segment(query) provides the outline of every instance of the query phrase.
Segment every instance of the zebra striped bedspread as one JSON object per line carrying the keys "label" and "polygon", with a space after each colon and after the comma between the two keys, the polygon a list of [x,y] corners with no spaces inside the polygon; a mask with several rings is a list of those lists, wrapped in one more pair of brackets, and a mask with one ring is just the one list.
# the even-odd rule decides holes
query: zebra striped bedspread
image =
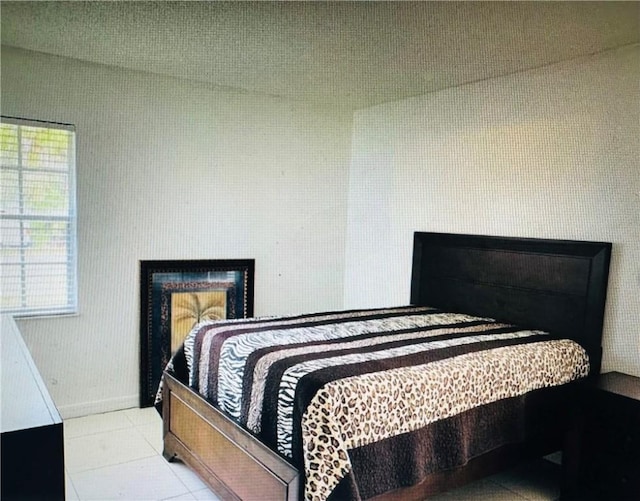
{"label": "zebra striped bedspread", "polygon": [[587,354],[573,341],[552,339],[548,334],[463,314],[442,312],[431,307],[403,307],[323,313],[283,318],[261,318],[207,322],[196,327],[185,340],[184,347],[192,387],[297,465],[304,465],[306,499],[326,499],[352,468],[348,451],[361,446],[416,430],[469,409],[541,388],[560,385],[587,375],[589,370]]}

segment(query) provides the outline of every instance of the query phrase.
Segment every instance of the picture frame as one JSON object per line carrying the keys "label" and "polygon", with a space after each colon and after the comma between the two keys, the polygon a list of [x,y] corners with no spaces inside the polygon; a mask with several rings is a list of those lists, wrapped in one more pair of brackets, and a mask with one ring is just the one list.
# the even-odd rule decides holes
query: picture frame
{"label": "picture frame", "polygon": [[140,260],[140,407],[153,406],[163,372],[172,355],[182,342],[193,326],[204,320],[230,318],[247,318],[253,316],[253,306],[255,259],[235,259],[231,260]]}

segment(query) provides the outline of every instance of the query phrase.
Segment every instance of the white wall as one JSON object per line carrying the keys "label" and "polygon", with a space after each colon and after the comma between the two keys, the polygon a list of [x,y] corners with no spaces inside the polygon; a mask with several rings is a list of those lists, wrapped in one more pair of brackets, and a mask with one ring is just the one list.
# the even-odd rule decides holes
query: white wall
{"label": "white wall", "polygon": [[211,88],[195,83],[2,47],[2,114],[76,124],[77,128],[78,213],[80,314],[74,317],[19,321],[24,337],[63,417],[135,406],[138,402],[139,328],[139,260],[256,258],[255,314],[264,315],[338,308],[342,306],[344,239],[350,143],[351,115],[328,109],[311,108],[282,99]]}
{"label": "white wall", "polygon": [[255,258],[257,263],[255,314],[280,314],[344,307],[402,304],[408,302],[412,233],[417,230],[612,241],[614,246],[605,331],[604,370],[616,369],[640,375],[640,110],[640,50],[637,46],[359,111],[354,118],[335,110],[310,108],[285,100],[212,88],[191,82],[106,67],[2,47],[2,114],[73,123],[78,128],[78,146],[80,314],[75,317],[20,321],[20,327],[58,407],[65,417],[138,405],[138,260],[147,259]]}
{"label": "white wall", "polygon": [[619,370],[640,375],[640,50],[637,46],[468,85],[359,111],[354,117],[345,264],[345,307],[403,304],[409,301],[412,236],[414,231],[429,231],[605,241],[614,242],[604,334],[604,370]]}

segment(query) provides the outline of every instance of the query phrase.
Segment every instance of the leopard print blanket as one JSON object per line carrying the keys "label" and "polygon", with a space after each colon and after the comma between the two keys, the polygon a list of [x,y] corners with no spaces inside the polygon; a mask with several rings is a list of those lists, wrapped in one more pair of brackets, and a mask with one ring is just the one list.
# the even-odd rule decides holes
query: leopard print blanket
{"label": "leopard print blanket", "polygon": [[302,419],[302,430],[306,479],[305,498],[309,500],[324,500],[351,468],[348,450],[380,440],[415,430],[435,421],[447,418],[474,407],[523,394],[536,389],[564,384],[588,375],[589,365],[585,350],[571,340],[558,340],[506,347],[463,355],[424,365],[407,367],[338,380],[325,385],[313,398]]}

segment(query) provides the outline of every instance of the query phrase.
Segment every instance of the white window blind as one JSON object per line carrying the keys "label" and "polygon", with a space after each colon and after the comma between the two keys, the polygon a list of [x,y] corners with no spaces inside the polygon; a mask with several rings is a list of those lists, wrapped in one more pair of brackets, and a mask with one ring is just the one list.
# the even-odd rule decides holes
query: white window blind
{"label": "white window blind", "polygon": [[1,187],[0,220],[1,312],[22,316],[68,314],[77,312],[76,229],[75,184],[75,127],[68,125],[2,117],[0,125],[0,183]]}

